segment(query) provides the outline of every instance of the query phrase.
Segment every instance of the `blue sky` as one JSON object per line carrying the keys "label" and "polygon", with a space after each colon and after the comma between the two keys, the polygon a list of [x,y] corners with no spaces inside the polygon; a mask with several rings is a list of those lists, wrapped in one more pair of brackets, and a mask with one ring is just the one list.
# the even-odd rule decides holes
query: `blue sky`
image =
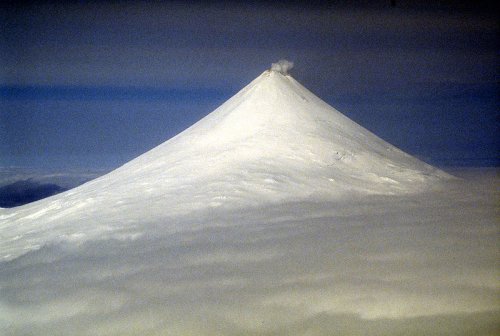
{"label": "blue sky", "polygon": [[0,167],[16,166],[43,169],[110,169],[126,162],[173,136],[210,112],[280,58],[286,58],[296,62],[291,74],[312,91],[346,115],[398,147],[431,163],[441,166],[483,166],[499,165],[498,61],[499,41],[498,10],[484,1],[470,5],[454,2],[435,2],[397,1],[393,8],[388,1],[371,1],[352,5],[346,1],[331,5],[321,2],[309,5],[263,2],[254,3],[188,2],[123,2],[82,2],[6,5],[0,9]]}

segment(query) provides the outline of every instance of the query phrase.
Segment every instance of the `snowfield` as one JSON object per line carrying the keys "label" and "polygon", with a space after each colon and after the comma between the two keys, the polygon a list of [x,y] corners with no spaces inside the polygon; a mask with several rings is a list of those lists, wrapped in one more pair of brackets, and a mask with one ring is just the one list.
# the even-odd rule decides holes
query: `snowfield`
{"label": "snowfield", "polygon": [[20,207],[0,210],[0,335],[449,335],[496,335],[500,332],[499,267],[499,193],[497,171],[454,172],[455,178],[410,156],[362,128],[319,99],[289,76],[276,71],[266,71],[222,106],[179,135],[112,172],[65,193]]}

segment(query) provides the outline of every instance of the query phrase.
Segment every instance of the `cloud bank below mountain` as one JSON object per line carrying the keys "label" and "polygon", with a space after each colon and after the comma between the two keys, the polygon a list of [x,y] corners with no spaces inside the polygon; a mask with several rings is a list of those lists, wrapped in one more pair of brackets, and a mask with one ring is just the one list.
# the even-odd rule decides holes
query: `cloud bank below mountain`
{"label": "cloud bank below mountain", "polygon": [[[214,209],[180,218],[176,222],[156,223],[136,237],[115,236],[90,239],[75,234],[70,241],[55,242],[0,265],[0,333],[7,335],[67,335],[161,335],[325,335],[334,330],[340,335],[391,335],[395,334],[494,335],[498,330],[499,295],[498,268],[498,231],[495,200],[499,198],[494,173],[451,182],[447,191],[408,196],[379,196],[325,203],[311,202],[291,203],[236,212]],[[165,233],[161,228],[166,225],[176,226],[176,232]]]}

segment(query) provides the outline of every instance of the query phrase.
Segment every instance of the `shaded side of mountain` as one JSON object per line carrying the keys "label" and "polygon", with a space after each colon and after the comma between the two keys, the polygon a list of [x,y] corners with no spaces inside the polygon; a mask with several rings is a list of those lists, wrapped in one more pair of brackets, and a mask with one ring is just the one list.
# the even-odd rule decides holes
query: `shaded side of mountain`
{"label": "shaded side of mountain", "polygon": [[68,190],[56,184],[48,183],[40,183],[29,179],[27,180],[20,180],[10,184],[0,187],[0,207],[6,208],[10,208],[26,204],[55,195]]}

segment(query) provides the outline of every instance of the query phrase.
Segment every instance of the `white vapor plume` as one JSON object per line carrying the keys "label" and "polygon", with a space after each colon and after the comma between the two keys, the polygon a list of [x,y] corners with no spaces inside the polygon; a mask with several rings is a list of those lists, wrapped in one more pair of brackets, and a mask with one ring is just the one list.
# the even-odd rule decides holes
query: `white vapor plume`
{"label": "white vapor plume", "polygon": [[282,73],[283,75],[287,75],[289,70],[293,69],[294,63],[292,62],[284,59],[280,59],[277,63],[272,63],[271,68],[272,71],[276,71]]}

